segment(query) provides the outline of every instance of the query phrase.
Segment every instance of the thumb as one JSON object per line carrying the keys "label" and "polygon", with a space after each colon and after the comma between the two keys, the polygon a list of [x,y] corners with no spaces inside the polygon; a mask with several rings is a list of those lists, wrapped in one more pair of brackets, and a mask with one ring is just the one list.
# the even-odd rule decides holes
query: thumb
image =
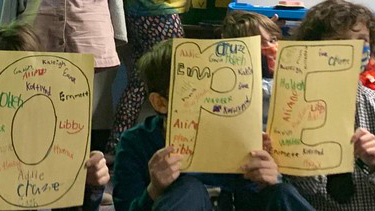
{"label": "thumb", "polygon": [[104,158],[104,154],[100,151],[94,151],[90,152],[90,157],[88,161],[86,163],[86,167],[90,167],[96,165],[100,160]]}

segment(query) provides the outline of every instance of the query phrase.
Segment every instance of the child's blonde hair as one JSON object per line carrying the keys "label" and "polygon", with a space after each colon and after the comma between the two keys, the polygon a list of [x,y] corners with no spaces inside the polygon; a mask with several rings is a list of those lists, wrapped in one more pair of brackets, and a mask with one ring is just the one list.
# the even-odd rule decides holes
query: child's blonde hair
{"label": "child's blonde hair", "polygon": [[281,30],[272,20],[265,16],[260,14],[250,12],[240,11],[234,11],[230,13],[225,17],[222,28],[222,34],[223,38],[230,38],[245,37],[250,36],[261,35],[260,26],[262,27],[269,33],[273,36],[276,36],[279,40],[281,37]]}
{"label": "child's blonde hair", "polygon": [[34,33],[32,29],[29,25],[21,24],[15,22],[8,25],[6,25],[0,26],[0,50],[4,50],[27,51],[43,51],[43,48],[37,35]]}

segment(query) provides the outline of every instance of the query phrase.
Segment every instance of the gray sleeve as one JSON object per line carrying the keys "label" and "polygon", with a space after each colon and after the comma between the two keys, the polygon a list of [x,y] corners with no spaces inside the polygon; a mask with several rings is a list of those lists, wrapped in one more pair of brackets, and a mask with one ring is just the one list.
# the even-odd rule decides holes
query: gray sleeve
{"label": "gray sleeve", "polygon": [[21,13],[25,11],[27,2],[27,0],[0,0],[0,4],[1,8],[0,13],[0,24],[8,24],[15,20]]}

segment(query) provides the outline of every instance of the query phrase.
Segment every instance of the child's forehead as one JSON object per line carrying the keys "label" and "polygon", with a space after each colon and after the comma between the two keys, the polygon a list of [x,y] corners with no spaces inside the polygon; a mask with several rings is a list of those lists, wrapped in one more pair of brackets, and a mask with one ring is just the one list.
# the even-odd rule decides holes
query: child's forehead
{"label": "child's forehead", "polygon": [[350,28],[347,28],[337,32],[335,35],[325,37],[326,40],[330,39],[334,40],[341,39],[362,39],[368,42],[369,41],[370,33],[369,29],[366,24],[367,23],[361,22],[359,21]]}

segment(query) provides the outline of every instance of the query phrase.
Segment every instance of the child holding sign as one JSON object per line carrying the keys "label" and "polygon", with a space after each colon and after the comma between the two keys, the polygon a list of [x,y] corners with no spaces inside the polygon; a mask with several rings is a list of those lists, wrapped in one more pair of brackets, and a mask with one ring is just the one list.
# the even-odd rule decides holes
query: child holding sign
{"label": "child holding sign", "polygon": [[[311,177],[292,177],[291,181],[314,207],[319,210],[375,210],[375,178],[374,174],[375,166],[375,138],[373,134],[375,131],[375,92],[359,83],[358,86],[355,128],[359,128],[355,131],[351,141],[354,145],[354,149],[356,160],[355,171],[351,174],[345,174]],[[375,19],[371,11],[363,6],[340,0],[327,0],[311,8],[305,19],[302,23],[296,35],[298,40],[329,40],[352,39],[360,39],[365,40],[363,62],[364,67],[369,60],[369,50],[373,54],[375,42]]]}
{"label": "child holding sign", "polygon": [[[99,210],[100,203],[103,195],[104,187],[108,182],[110,178],[104,157],[103,153],[99,151],[91,151],[89,160],[86,163],[87,172],[85,194],[84,203],[82,207],[78,208],[70,208],[58,209],[56,210],[69,211],[82,210],[92,211]],[[13,24],[0,27],[0,50],[23,51],[43,51],[43,48],[40,43],[39,39],[29,26],[17,24],[13,23]]]}
{"label": "child holding sign", "polygon": [[246,164],[242,166],[245,175],[181,174],[180,170],[181,166],[182,156],[173,152],[173,146],[165,147],[166,119],[168,112],[168,96],[172,50],[172,41],[168,40],[157,45],[139,60],[138,69],[144,74],[151,104],[158,115],[147,118],[144,123],[126,131],[122,134],[120,143],[117,148],[116,159],[114,170],[114,189],[113,193],[116,210],[212,210],[210,201],[204,184],[239,189],[235,193],[235,205],[238,210],[256,209],[261,210],[312,210],[311,206],[302,198],[294,188],[286,184],[279,183],[279,175],[277,166],[269,154],[264,151],[257,151],[251,152],[251,157]]}
{"label": "child holding sign", "polygon": [[223,22],[222,30],[222,34],[223,38],[234,38],[261,35],[262,61],[262,70],[263,106],[263,128],[265,129],[267,124],[269,104],[271,95],[272,85],[273,80],[272,78],[275,67],[276,57],[278,45],[278,41],[281,37],[281,31],[279,27],[273,22],[277,20],[277,16],[275,16],[271,19],[263,15],[255,13],[243,11],[233,11],[226,16]]}

